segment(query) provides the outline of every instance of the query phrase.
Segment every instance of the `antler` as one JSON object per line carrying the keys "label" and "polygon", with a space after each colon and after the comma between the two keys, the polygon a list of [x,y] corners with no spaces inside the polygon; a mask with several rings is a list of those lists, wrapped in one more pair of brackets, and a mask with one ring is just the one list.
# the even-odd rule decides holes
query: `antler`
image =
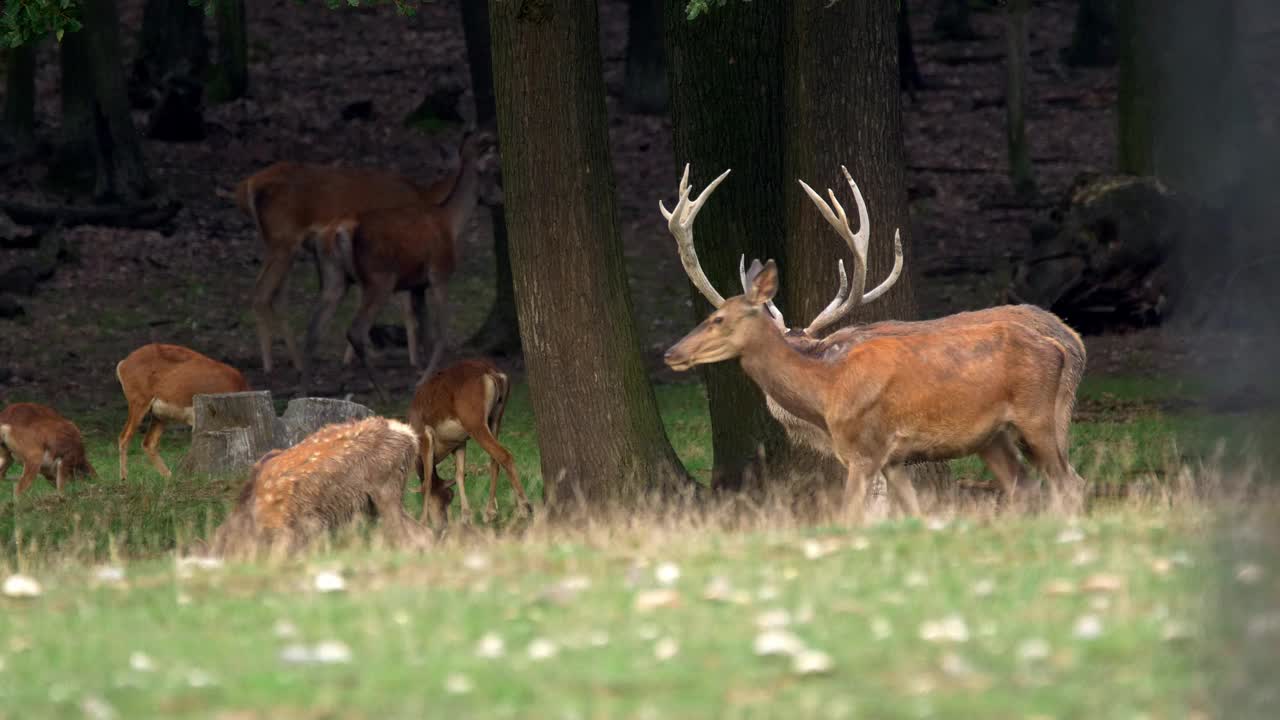
{"label": "antler", "polygon": [[839,265],[842,279],[840,290],[831,302],[805,329],[805,333],[812,336],[845,315],[859,304],[869,302],[884,294],[899,278],[903,265],[903,257],[899,230],[895,230],[895,264],[887,279],[871,291],[864,294],[867,269],[866,255],[870,236],[869,218],[862,194],[845,166],[840,167],[853,193],[858,212],[859,230],[856,234],[851,230],[846,212],[831,189],[827,190],[831,205],[802,180],[800,184],[827,221],[844,240],[853,253],[855,262],[852,283],[846,294],[843,264]]}
{"label": "antler", "polygon": [[688,179],[689,175],[689,164],[686,164],[679,186],[679,200],[673,211],[668,211],[660,199],[659,207],[662,214],[668,221],[669,230],[676,240],[682,264],[691,282],[716,309],[723,305],[724,299],[713,287],[702,270],[693,244],[692,225],[697,214],[709,196],[731,171],[727,170],[714,180],[696,197],[690,200]]}

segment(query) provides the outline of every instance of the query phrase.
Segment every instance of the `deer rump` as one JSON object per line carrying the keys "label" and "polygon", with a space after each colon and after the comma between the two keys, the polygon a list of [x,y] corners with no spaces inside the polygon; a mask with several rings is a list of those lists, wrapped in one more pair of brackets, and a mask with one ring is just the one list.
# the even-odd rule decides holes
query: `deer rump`
{"label": "deer rump", "polygon": [[292,553],[321,534],[341,528],[359,516],[379,520],[383,530],[394,543],[412,537],[418,525],[403,509],[402,498],[407,477],[418,457],[418,442],[412,430],[402,423],[379,416],[351,422],[326,426],[291,448],[269,452],[255,464],[229,516],[214,536],[213,550],[217,554],[238,553],[259,547],[282,546]]}

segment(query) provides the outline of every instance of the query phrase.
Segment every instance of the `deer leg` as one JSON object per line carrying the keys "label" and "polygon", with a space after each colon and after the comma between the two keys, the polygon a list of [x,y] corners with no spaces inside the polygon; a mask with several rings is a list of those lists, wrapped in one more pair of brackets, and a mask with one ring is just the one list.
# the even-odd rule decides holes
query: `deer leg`
{"label": "deer leg", "polygon": [[41,466],[39,458],[23,457],[24,464],[23,471],[14,490],[14,501],[32,485],[40,470]]}
{"label": "deer leg", "polygon": [[125,425],[119,437],[118,442],[120,477],[122,481],[127,480],[127,466],[128,446],[134,434],[149,410],[151,400],[144,402],[129,401],[128,417]]}
{"label": "deer leg", "polygon": [[62,494],[65,486],[66,472],[63,459],[59,457],[55,462],[54,479],[54,483],[56,490],[59,494]]}
{"label": "deer leg", "polygon": [[406,332],[407,345],[411,367],[421,369],[421,348],[420,337],[425,328],[423,321],[424,311],[421,307],[423,303],[421,292],[417,290],[409,290],[400,297]]}
{"label": "deer leg", "polygon": [[346,295],[348,288],[348,283],[342,268],[319,261],[321,278],[321,292],[317,306],[310,320],[304,341],[303,368],[301,373],[300,394],[306,395],[310,386],[316,347],[320,333],[331,324],[333,317]]}
{"label": "deer leg", "polygon": [[886,466],[883,470],[890,497],[903,515],[909,517],[919,517],[921,513],[917,497],[910,474],[904,466],[900,465]]}
{"label": "deer leg", "polygon": [[444,281],[433,278],[430,287],[426,292],[430,307],[430,320],[434,328],[433,333],[433,347],[424,376],[429,376],[438,366],[447,345],[448,316],[447,301]]}
{"label": "deer leg", "polygon": [[465,467],[466,445],[464,441],[454,452],[455,466],[455,481],[460,497],[460,522],[465,525],[471,524],[473,520],[467,492],[465,488]]}
{"label": "deer leg", "polygon": [[[471,436],[491,458],[491,479],[489,504],[492,508],[493,514],[496,518],[496,491],[497,467],[501,466],[508,478],[516,495],[518,503],[518,511],[522,514],[532,514],[532,507],[526,495],[517,473],[513,457],[509,451],[499,443],[487,426],[482,426]],[[500,420],[494,424],[496,428]]]}
{"label": "deer leg", "polygon": [[283,250],[268,253],[254,285],[253,309],[262,358],[264,371],[268,374],[273,372],[272,347],[272,335],[273,331],[282,335],[295,365],[301,369],[299,356],[291,335],[277,314],[279,299],[294,258],[292,250]]}
{"label": "deer leg", "polygon": [[978,451],[979,456],[1000,485],[1006,504],[1011,506],[1018,494],[1018,489],[1025,476],[1025,471],[1012,440],[1007,433],[1001,433],[985,447]]}
{"label": "deer leg", "polygon": [[1052,512],[1065,512],[1074,515],[1075,507],[1064,508],[1062,496],[1068,482],[1075,474],[1059,450],[1054,429],[1051,425],[1046,428],[1035,428],[1030,432],[1022,431],[1022,436],[1028,448],[1032,462],[1045,478],[1049,493],[1049,507]]}
{"label": "deer leg", "polygon": [[360,360],[374,388],[384,403],[390,402],[386,392],[377,381],[374,371],[367,354],[367,341],[369,330],[379,310],[390,298],[394,292],[395,279],[377,278],[363,284],[361,302],[346,337],[354,349],[356,357]]}
{"label": "deer leg", "polygon": [[866,496],[869,482],[880,469],[877,463],[867,457],[859,455],[854,455],[845,461],[846,469],[846,480],[844,490],[844,506],[854,519],[860,520],[864,517]]}
{"label": "deer leg", "polygon": [[6,478],[8,471],[13,461],[13,456],[7,447],[0,441],[0,481]]}
{"label": "deer leg", "polygon": [[158,451],[159,442],[166,423],[157,416],[153,415],[151,425],[143,439],[142,446],[151,463],[164,478],[171,478],[172,474],[164,462]]}

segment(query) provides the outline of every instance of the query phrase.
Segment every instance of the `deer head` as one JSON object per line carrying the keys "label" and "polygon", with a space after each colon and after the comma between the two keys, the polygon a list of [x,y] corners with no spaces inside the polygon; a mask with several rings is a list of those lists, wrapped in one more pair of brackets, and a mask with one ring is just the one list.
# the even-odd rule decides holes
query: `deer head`
{"label": "deer head", "polygon": [[696,365],[718,362],[733,359],[741,355],[743,349],[766,334],[776,335],[778,331],[775,316],[771,315],[769,308],[778,286],[777,265],[771,260],[761,266],[757,260],[743,278],[748,292],[724,301],[712,314],[665,353],[664,360],[673,370],[684,371]]}

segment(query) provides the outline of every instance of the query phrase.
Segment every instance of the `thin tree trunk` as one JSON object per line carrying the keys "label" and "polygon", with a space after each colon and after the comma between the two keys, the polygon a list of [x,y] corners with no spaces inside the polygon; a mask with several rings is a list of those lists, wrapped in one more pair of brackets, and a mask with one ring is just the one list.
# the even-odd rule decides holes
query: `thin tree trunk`
{"label": "thin tree trunk", "polygon": [[143,22],[138,41],[138,54],[133,64],[129,84],[130,95],[135,106],[148,107],[152,105],[166,75],[171,73],[202,80],[208,61],[208,41],[204,31],[204,14],[202,6],[193,6],[185,0],[147,0],[144,6]]}
{"label": "thin tree trunk", "polygon": [[918,66],[915,53],[910,23],[909,4],[908,0],[899,0],[900,4],[897,21],[900,88],[906,91],[914,98],[914,93],[924,87],[924,81]]}
{"label": "thin tree trunk", "polygon": [[[742,292],[738,268],[739,257],[774,259],[786,268],[783,178],[783,74],[781,48],[785,12],[777,0],[761,0],[749,3],[734,3],[718,10],[713,17],[688,22],[683,2],[668,2],[666,12],[675,166],[659,189],[670,207],[684,163],[691,164],[691,184],[697,192],[726,168],[733,171],[696,219],[695,235],[701,264],[713,284],[725,298]],[[734,361],[700,366],[707,390],[712,428],[713,488],[739,490],[759,446],[764,447],[771,466],[784,466],[783,458],[789,449],[780,425],[769,414],[760,391]],[[712,308],[692,287],[692,323],[703,321]],[[674,241],[664,233],[662,241],[668,243],[674,257]]]}
{"label": "thin tree trunk", "polygon": [[5,104],[3,119],[3,127],[0,131],[0,145],[22,152],[32,148],[34,144],[35,115],[34,111],[35,95],[34,81],[36,41],[32,40],[21,46],[8,49]]}
{"label": "thin tree trunk", "polygon": [[215,0],[215,18],[217,30],[217,70],[209,91],[211,102],[224,102],[240,98],[247,94],[249,83],[247,18],[245,0]]}
{"label": "thin tree trunk", "polygon": [[1152,20],[1159,4],[1158,0],[1119,0],[1118,16],[1120,57],[1118,100],[1118,166],[1119,172],[1136,175],[1154,175],[1155,99],[1157,94],[1156,53],[1152,31]]}
{"label": "thin tree trunk", "polygon": [[634,112],[653,114],[665,112],[669,105],[669,94],[663,38],[663,0],[629,0],[629,23],[624,85],[624,100],[627,107]]}
{"label": "thin tree trunk", "polygon": [[944,39],[968,41],[976,39],[977,35],[972,26],[970,17],[971,13],[968,0],[939,0],[938,8],[933,25],[934,32]]}
{"label": "thin tree trunk", "polygon": [[63,96],[62,143],[51,171],[55,183],[69,189],[91,189],[97,201],[130,205],[148,198],[154,190],[143,157],[141,142],[132,122],[123,70],[118,62],[121,55],[115,0],[84,0],[81,5],[84,26],[80,31],[65,34],[62,45]]}
{"label": "thin tree trunk", "polygon": [[586,509],[613,502],[632,502],[650,492],[661,494],[692,487],[665,434],[641,357],[617,222],[614,175],[609,153],[596,0],[490,0],[497,118],[503,147],[523,150],[506,154],[504,171],[512,263],[531,396],[539,439],[546,502],[553,515],[566,516],[582,501]]}
{"label": "thin tree trunk", "polygon": [[1116,0],[1079,0],[1079,2],[1071,44],[1062,55],[1068,64],[1076,66],[1108,66],[1116,63]]}
{"label": "thin tree trunk", "polygon": [[[512,274],[505,214],[501,204],[494,204],[490,209],[495,261],[495,300],[481,326],[467,342],[468,346],[483,354],[509,356],[520,352],[520,338],[518,316]],[[488,8],[487,2],[464,2],[461,9],[476,116],[477,126],[484,127],[495,121],[495,108]]]}
{"label": "thin tree trunk", "polygon": [[1032,170],[1030,150],[1026,135],[1026,111],[1027,69],[1029,60],[1027,16],[1031,0],[1009,0],[1007,12],[1007,88],[1006,92],[1007,134],[1010,177],[1015,193],[1023,198],[1035,195],[1036,187]]}

